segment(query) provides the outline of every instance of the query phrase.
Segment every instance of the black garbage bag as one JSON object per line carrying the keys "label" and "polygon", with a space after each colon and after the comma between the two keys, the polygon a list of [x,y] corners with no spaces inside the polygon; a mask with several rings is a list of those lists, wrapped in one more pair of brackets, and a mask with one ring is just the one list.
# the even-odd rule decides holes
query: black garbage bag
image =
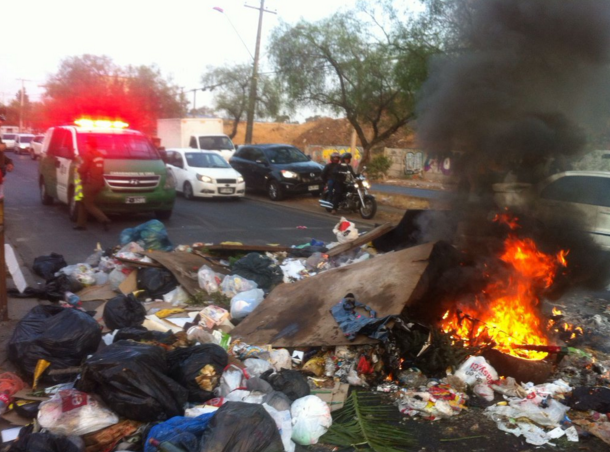
{"label": "black garbage bag", "polygon": [[162,332],[149,330],[142,326],[122,328],[115,334],[113,343],[122,340],[132,340],[137,342],[146,341],[153,341],[169,345],[174,343],[177,339],[172,331]]}
{"label": "black garbage bag", "polygon": [[140,326],[144,322],[146,314],[146,310],[142,304],[136,298],[133,294],[116,296],[108,301],[104,307],[103,318],[105,324],[108,329],[113,330],[123,328]]}
{"label": "black garbage bag", "polygon": [[283,452],[284,448],[274,420],[261,405],[239,402],[227,402],[218,410],[205,429],[201,439],[200,452]]}
{"label": "black garbage bag", "polygon": [[174,289],[178,286],[178,282],[174,276],[168,269],[150,267],[149,268],[139,269],[137,276],[137,288],[144,291],[144,296],[156,299],[161,299],[164,294],[166,294]]}
{"label": "black garbage bag", "polygon": [[77,389],[85,392],[98,394],[113,411],[126,418],[144,422],[162,421],[183,414],[183,407],[187,400],[188,391],[167,375],[168,368],[164,349],[156,346],[129,341],[118,341],[87,359],[80,379],[77,383]]}
{"label": "black garbage bag", "polygon": [[274,286],[283,282],[283,272],[279,266],[270,258],[259,253],[250,253],[245,256],[233,264],[231,274],[241,276],[245,278],[256,282],[260,288],[266,291],[270,290]]}
{"label": "black garbage bag", "polygon": [[49,433],[38,433],[24,432],[24,430],[31,427],[25,427],[19,434],[18,438],[11,446],[8,452],[82,452],[85,450],[78,446],[65,436],[60,436]]}
{"label": "black garbage bag", "polygon": [[9,289],[8,294],[16,298],[36,298],[42,300],[48,300],[52,302],[57,302],[64,299],[66,291],[75,293],[81,290],[83,286],[80,282],[73,280],[64,274],[61,274],[56,277],[52,277],[49,281],[47,281],[44,287],[39,289],[27,287],[22,294],[16,289]]}
{"label": "black garbage bag", "polygon": [[35,274],[45,279],[46,282],[53,278],[56,272],[68,265],[63,256],[63,255],[52,252],[50,255],[44,256],[39,256],[34,259],[33,267],[32,268]]}
{"label": "black garbage bag", "polygon": [[174,350],[168,354],[169,375],[182,385],[187,388],[189,393],[188,398],[189,402],[194,403],[202,403],[214,397],[212,390],[217,386],[224,369],[228,363],[228,354],[223,348],[215,344],[205,344],[184,348],[179,348]]}
{"label": "black garbage bag", "polygon": [[606,413],[610,412],[610,389],[606,387],[576,387],[566,401],[570,408],[580,411],[588,411],[592,410],[602,413]]}
{"label": "black garbage bag", "polygon": [[[8,345],[8,358],[27,378],[31,379],[39,358],[50,362],[49,370],[62,369],[74,366],[79,366],[86,356],[97,351],[101,338],[101,329],[98,323],[88,314],[79,310],[52,305],[40,305],[35,307],[19,321],[12,335]],[[67,381],[71,376],[60,376],[48,377],[48,371],[43,376],[43,380],[50,382],[56,382]]]}
{"label": "black garbage bag", "polygon": [[292,402],[299,398],[310,395],[310,389],[306,379],[299,371],[293,370],[283,369],[278,372],[270,375],[270,370],[261,375],[262,378],[270,383],[274,390],[284,393]]}

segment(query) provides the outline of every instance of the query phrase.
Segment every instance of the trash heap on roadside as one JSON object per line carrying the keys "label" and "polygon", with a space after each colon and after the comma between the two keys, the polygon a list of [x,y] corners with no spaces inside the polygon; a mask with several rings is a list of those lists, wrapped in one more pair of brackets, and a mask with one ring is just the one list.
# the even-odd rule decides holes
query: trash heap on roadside
{"label": "trash heap on roadside", "polygon": [[[52,452],[141,451],[205,452],[210,451],[286,451],[320,442],[341,445],[368,443],[372,448],[387,447],[409,440],[398,421],[401,416],[438,420],[456,416],[472,407],[484,408],[484,413],[502,431],[522,437],[532,445],[550,444],[561,437],[577,442],[580,435],[593,434],[610,445],[610,389],[595,386],[609,376],[605,366],[585,353],[566,357],[560,379],[537,385],[502,376],[481,356],[460,355],[451,367],[431,345],[433,330],[423,325],[405,322],[396,315],[379,316],[374,309],[358,301],[358,294],[346,293],[326,312],[339,333],[341,345],[278,346],[275,342],[250,343],[232,334],[278,287],[316,277],[328,271],[382,256],[357,231],[354,224],[342,218],[334,229],[338,242],[329,245],[316,240],[290,248],[250,246],[235,243],[172,245],[162,224],[155,220],[121,232],[120,245],[110,251],[99,248],[84,262],[68,265],[59,253],[37,258],[33,268],[47,282],[42,289],[27,289],[25,294],[53,302],[36,306],[20,321],[9,342],[9,359],[18,373],[0,373],[0,406],[5,420],[16,426],[1,433],[7,450]],[[565,368],[589,366],[596,377],[587,386],[571,387]],[[389,410],[397,425],[380,428],[374,417]],[[86,311],[83,305],[90,301],[101,302],[95,311]],[[372,430],[354,433],[353,419],[359,419],[359,428]],[[382,399],[369,399],[373,393]]]}

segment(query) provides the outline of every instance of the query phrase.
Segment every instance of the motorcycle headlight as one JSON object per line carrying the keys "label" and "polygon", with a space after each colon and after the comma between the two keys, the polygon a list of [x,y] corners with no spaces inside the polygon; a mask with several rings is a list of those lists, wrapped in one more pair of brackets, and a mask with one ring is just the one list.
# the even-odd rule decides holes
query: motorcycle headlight
{"label": "motorcycle headlight", "polygon": [[286,170],[282,170],[281,173],[284,178],[297,178],[298,176],[298,174],[294,172]]}
{"label": "motorcycle headlight", "polygon": [[166,178],[164,186],[164,189],[171,189],[176,187],[176,179],[174,175],[173,176],[173,172],[168,170],[166,173]]}
{"label": "motorcycle headlight", "polygon": [[198,174],[197,174],[196,178],[200,181],[206,183],[212,183],[213,181],[214,180],[210,177],[204,175]]}
{"label": "motorcycle headlight", "polygon": [[244,182],[244,178],[242,177],[238,177],[237,179],[237,183],[239,184]]}
{"label": "motorcycle headlight", "polygon": [[362,183],[364,187],[368,189],[370,188],[370,184],[368,180],[363,180]]}

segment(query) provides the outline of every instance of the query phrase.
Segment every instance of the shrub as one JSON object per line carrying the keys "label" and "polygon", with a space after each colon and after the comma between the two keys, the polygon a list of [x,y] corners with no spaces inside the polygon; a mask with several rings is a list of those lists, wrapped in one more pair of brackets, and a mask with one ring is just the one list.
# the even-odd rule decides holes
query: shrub
{"label": "shrub", "polygon": [[386,177],[389,170],[391,166],[391,160],[386,156],[382,154],[378,154],[371,159],[370,163],[367,167],[367,171],[369,178],[374,179],[382,179]]}

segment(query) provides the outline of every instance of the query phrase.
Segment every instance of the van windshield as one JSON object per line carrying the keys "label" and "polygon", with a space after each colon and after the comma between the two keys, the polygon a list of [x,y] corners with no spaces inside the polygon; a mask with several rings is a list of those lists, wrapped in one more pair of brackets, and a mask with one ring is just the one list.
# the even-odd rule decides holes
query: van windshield
{"label": "van windshield", "polygon": [[227,137],[217,136],[213,137],[203,136],[199,136],[199,148],[203,150],[234,150],[234,146],[231,140]]}
{"label": "van windshield", "polygon": [[114,133],[78,133],[78,147],[81,153],[85,148],[85,144],[89,138],[93,138],[97,144],[98,149],[104,151],[105,158],[110,159],[127,159],[156,160],[160,159],[160,156],[146,137],[142,135],[130,133],[124,133],[120,134]]}

